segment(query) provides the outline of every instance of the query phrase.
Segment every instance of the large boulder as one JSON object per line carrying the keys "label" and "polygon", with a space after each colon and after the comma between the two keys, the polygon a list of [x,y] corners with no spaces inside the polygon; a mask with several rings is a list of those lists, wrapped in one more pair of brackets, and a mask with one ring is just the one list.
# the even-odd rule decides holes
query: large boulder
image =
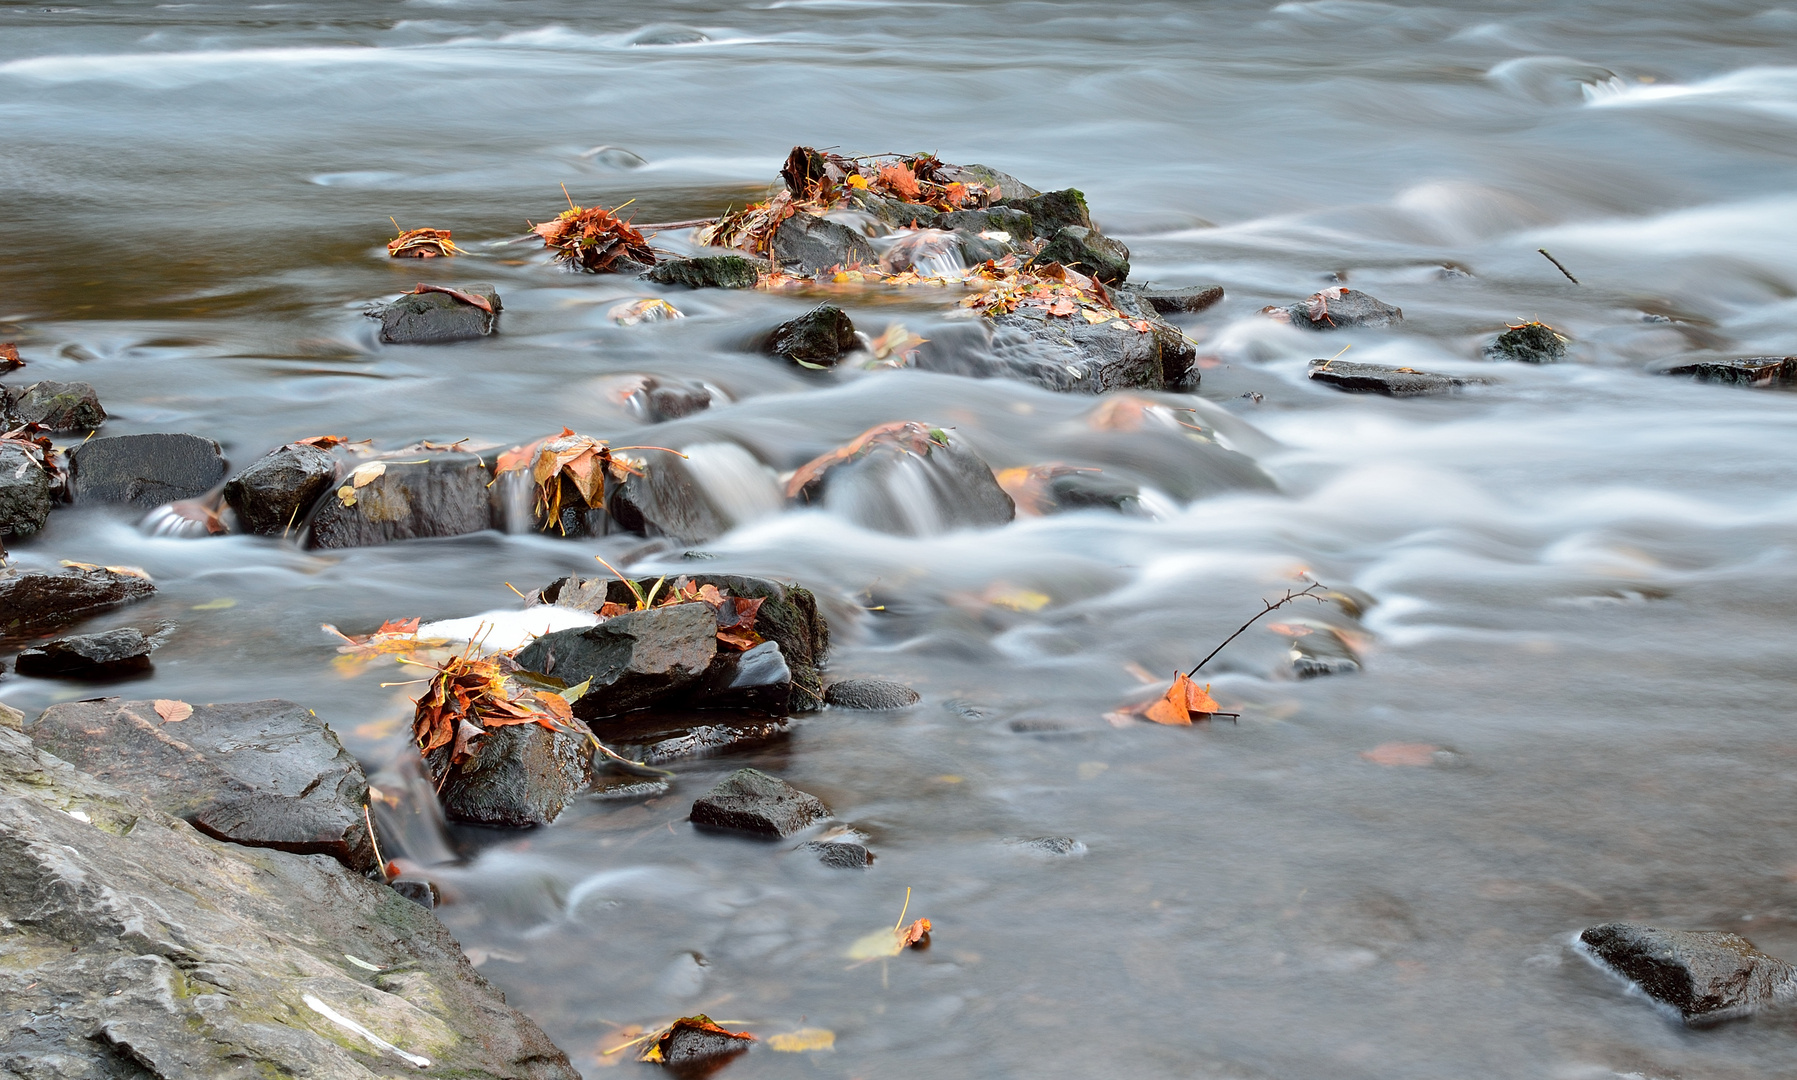
{"label": "large boulder", "polygon": [[193,706],[184,717],[182,703],[101,699],[52,705],[25,729],[36,743],[107,783],[142,794],[162,812],[182,818],[219,840],[304,854],[328,854],[358,872],[377,866],[364,812],[369,792],[362,768],[325,723],[304,706],[281,700]]}
{"label": "large boulder", "polygon": [[101,426],[108,417],[90,383],[61,382],[45,380],[27,387],[11,398],[3,411],[16,423],[35,423],[47,430],[59,432],[90,431]]}
{"label": "large boulder", "polygon": [[331,487],[336,474],[336,461],[328,451],[309,444],[288,444],[277,449],[234,476],[225,484],[224,497],[246,530],[259,535],[282,535],[305,520],[307,513]]}
{"label": "large boulder", "polygon": [[1490,383],[1487,379],[1454,376],[1379,365],[1317,359],[1311,361],[1308,371],[1310,380],[1328,384],[1349,393],[1370,393],[1393,397],[1407,397],[1450,394],[1468,386]]}
{"label": "large boulder", "polygon": [[1797,967],[1758,951],[1750,941],[1734,933],[1715,931],[1670,931],[1632,923],[1609,923],[1588,928],[1580,934],[1579,942],[1596,960],[1630,980],[1649,997],[1678,1011],[1687,1024],[1707,1024],[1750,1014],[1765,1006],[1797,1001]]}
{"label": "large boulder", "polygon": [[770,333],[766,348],[768,352],[805,367],[818,368],[834,366],[844,354],[857,348],[859,344],[852,321],[841,308],[826,304],[796,318],[780,324]]}
{"label": "large boulder", "polygon": [[1034,261],[1036,265],[1058,263],[1110,285],[1120,284],[1128,277],[1130,270],[1129,249],[1119,241],[1105,236],[1090,228],[1074,225],[1061,228],[1036,255]]}
{"label": "large boulder", "polygon": [[[939,333],[936,347],[922,349],[913,365],[920,369],[983,378],[1004,377],[1025,380],[1055,391],[1096,394],[1123,389],[1190,391],[1197,386],[1196,350],[1176,328],[1164,322],[1151,310],[1139,314],[1127,307],[1129,294],[1120,290],[1112,294],[1127,319],[1092,325],[1077,317],[1057,317],[1036,306],[981,321],[959,334]],[[1146,332],[1135,327],[1137,321],[1148,326]]]}
{"label": "large boulder", "polygon": [[205,494],[224,480],[227,466],[216,442],[189,434],[155,433],[91,439],[67,453],[71,495],[76,503],[99,502],[124,503],[147,509]]}
{"label": "large boulder", "polygon": [[1402,309],[1385,303],[1366,293],[1344,287],[1336,287],[1318,292],[1306,300],[1284,307],[1271,306],[1263,309],[1261,313],[1277,321],[1302,328],[1320,331],[1354,327],[1385,327],[1402,321]]}
{"label": "large boulder", "polygon": [[878,258],[865,238],[846,226],[815,215],[800,212],[782,221],[775,231],[770,245],[773,262],[783,268],[811,275],[838,267],[871,266],[878,264]]}
{"label": "large boulder", "polygon": [[1710,360],[1671,367],[1664,370],[1664,374],[1689,376],[1696,381],[1755,387],[1786,385],[1797,381],[1797,357],[1779,357],[1773,356]]}
{"label": "large boulder", "polygon": [[475,454],[456,451],[407,451],[360,464],[315,506],[310,521],[308,545],[314,548],[346,548],[378,545],[399,540],[463,535],[493,527],[488,485],[492,478],[487,462]]}
{"label": "large boulder", "polygon": [[381,321],[380,340],[387,343],[406,344],[432,344],[474,339],[492,334],[502,305],[496,290],[490,284],[469,284],[456,287],[458,291],[482,298],[488,307],[473,304],[462,298],[443,291],[432,291],[408,293],[369,314]]}
{"label": "large boulder", "polygon": [[704,677],[717,652],[717,617],[708,605],[695,602],[617,614],[596,626],[558,631],[538,638],[518,653],[516,660],[527,669],[559,679],[571,687],[590,682],[589,690],[573,704],[574,714],[586,720],[607,717],[673,700]]}
{"label": "large boulder", "polygon": [[820,800],[782,780],[752,768],[744,768],[732,774],[694,803],[688,818],[696,825],[707,828],[745,832],[769,838],[786,838],[832,815]]}
{"label": "large boulder", "polygon": [[644,276],[657,284],[702,288],[744,289],[754,287],[761,274],[769,270],[769,264],[763,260],[736,254],[724,254],[662,260]]}
{"label": "large boulder", "polygon": [[8,961],[0,966],[0,1074],[30,1078],[222,1078],[239,1076],[390,1077],[418,1074],[500,1080],[579,1080],[563,1052],[475,971],[431,911],[329,858],[219,843],[142,799],[37,751],[19,732],[0,729],[0,901]]}
{"label": "large boulder", "polygon": [[1071,188],[1028,197],[1006,197],[1002,204],[1029,214],[1037,239],[1051,239],[1063,228],[1074,226],[1090,229],[1094,228],[1084,195],[1081,191]]}
{"label": "large boulder", "polygon": [[445,815],[452,821],[499,827],[525,827],[551,824],[580,791],[592,782],[593,744],[583,737],[549,730],[534,722],[491,729],[479,740],[477,753],[458,767],[449,763],[449,747],[440,748],[427,758],[426,765],[438,789]]}
{"label": "large boulder", "polygon": [[152,595],[157,588],[145,574],[126,568],[81,567],[54,571],[0,568],[0,637],[20,636],[48,630]]}
{"label": "large boulder", "polygon": [[97,634],[73,636],[41,643],[21,652],[15,662],[15,671],[21,675],[86,679],[114,678],[144,671],[150,668],[150,656],[159,643],[134,628],[127,627]]}
{"label": "large boulder", "polygon": [[52,504],[50,473],[39,460],[39,454],[15,441],[0,441],[0,537],[24,537],[39,531],[47,520]]}

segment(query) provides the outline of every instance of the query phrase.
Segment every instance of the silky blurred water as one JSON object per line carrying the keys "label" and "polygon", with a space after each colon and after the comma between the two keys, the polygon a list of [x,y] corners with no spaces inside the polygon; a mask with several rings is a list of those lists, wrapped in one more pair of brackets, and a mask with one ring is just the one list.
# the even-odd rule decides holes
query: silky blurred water
{"label": "silky blurred water", "polygon": [[[895,677],[925,695],[905,714],[817,713],[761,751],[683,763],[664,797],[586,801],[545,831],[457,831],[440,914],[477,961],[592,1076],[612,1030],[702,1011],[769,1035],[807,1025],[836,1032],[832,1053],[749,1053],[728,1076],[1363,1078],[1797,1076],[1789,1015],[1686,1032],[1568,952],[1578,928],[1613,918],[1735,930],[1797,961],[1797,739],[1788,722],[1797,608],[1797,501],[1782,466],[1797,450],[1797,398],[1655,375],[1675,360],[1797,351],[1797,9],[1746,3],[957,3],[785,0],[757,5],[413,1],[397,3],[0,5],[0,340],[18,340],[31,377],[93,382],[113,417],[104,432],[190,431],[217,439],[237,466],[297,436],[514,443],[569,427],[622,444],[686,446],[737,527],[703,545],[485,535],[319,554],[252,538],[152,539],[110,509],[63,508],[15,560],[140,564],[162,592],[92,626],[178,624],[133,696],[304,701],[375,770],[397,759],[410,709],[399,668],[340,669],[321,622],[366,632],[387,618],[472,616],[603,556],[634,571],[770,573],[817,589],[836,635],[831,674]],[[794,143],[988,163],[1043,189],[1079,186],[1146,281],[1225,286],[1225,302],[1184,322],[1203,358],[1196,395],[1144,395],[1209,433],[1146,421],[1130,431],[1096,399],[915,370],[801,372],[752,353],[755,337],[817,296],[675,291],[557,271],[517,236],[575,196],[663,221],[707,215],[759,196]],[[1149,517],[1094,511],[910,536],[856,526],[840,507],[776,512],[772,477],[892,419],[944,426],[996,468],[1066,462],[1144,487]],[[828,870],[803,851],[692,832],[690,799],[746,763],[822,796],[879,856],[866,874]],[[1107,724],[1102,715],[1201,655],[1303,572],[1372,602],[1361,621],[1315,606],[1241,637],[1206,671],[1240,722],[1186,730]],[[493,281],[505,299],[498,336],[430,349],[379,346],[361,308],[420,282]],[[1451,400],[1369,400],[1305,382],[1306,362],[1352,345],[1345,358],[1498,380]],[[1400,327],[1311,336],[1253,314],[1342,281],[1404,308]],[[860,328],[954,338],[941,295],[842,297]],[[1486,363],[1481,347],[1508,322],[1539,317],[1574,339],[1564,365]],[[896,917],[906,890],[936,928],[931,950],[852,967],[847,946]],[[625,401],[638,374],[717,387],[710,411],[648,427]],[[1365,670],[1298,682],[1287,650],[1342,628]],[[392,222],[452,229],[469,256],[424,263],[386,259]],[[688,318],[619,328],[604,313],[621,299],[666,294]],[[9,676],[0,699],[29,710],[93,690]],[[1361,754],[1393,741],[1439,747],[1426,766],[1381,765]],[[1048,834],[1081,840],[1083,856],[1047,858],[1015,843]]]}

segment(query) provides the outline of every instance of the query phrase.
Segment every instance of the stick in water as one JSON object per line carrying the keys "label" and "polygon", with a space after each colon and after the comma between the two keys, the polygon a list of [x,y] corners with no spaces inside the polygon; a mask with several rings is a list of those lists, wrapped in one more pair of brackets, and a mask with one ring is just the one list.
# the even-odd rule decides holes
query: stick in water
{"label": "stick in water", "polygon": [[1188,678],[1195,676],[1199,670],[1233,640],[1248,629],[1263,616],[1302,597],[1309,596],[1320,603],[1325,601],[1323,597],[1316,594],[1316,590],[1324,587],[1321,583],[1313,582],[1303,590],[1295,592],[1288,589],[1283,597],[1276,601],[1263,601],[1263,610],[1252,617],[1214,649],[1187,674]]}
{"label": "stick in water", "polygon": [[1577,278],[1572,275],[1560,262],[1545,249],[1538,249],[1538,253],[1540,253],[1556,266],[1566,278],[1576,284],[1580,284]]}

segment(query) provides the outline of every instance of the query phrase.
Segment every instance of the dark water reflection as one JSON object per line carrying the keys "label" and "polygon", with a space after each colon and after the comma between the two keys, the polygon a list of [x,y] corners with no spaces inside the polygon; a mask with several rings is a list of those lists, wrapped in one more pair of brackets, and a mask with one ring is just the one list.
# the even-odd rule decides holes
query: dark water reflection
{"label": "dark water reflection", "polygon": [[[1797,11],[1760,4],[1006,3],[450,3],[0,6],[0,339],[18,339],[35,376],[94,382],[115,418],[107,433],[184,429],[217,438],[239,465],[295,436],[512,442],[567,426],[620,441],[735,442],[777,472],[888,419],[948,425],[998,468],[1079,457],[1162,493],[1156,518],[1080,514],[915,538],[868,532],[822,511],[757,517],[706,547],[716,569],[801,578],[823,594],[838,640],[834,671],[908,680],[926,701],[896,718],[824,712],[761,752],[683,764],[668,796],[585,803],[556,827],[526,835],[457,834],[472,860],[444,871],[445,919],[492,977],[593,1075],[608,1030],[701,1010],[771,1033],[809,1025],[837,1032],[833,1054],[750,1053],[729,1076],[1754,1077],[1792,1074],[1788,1017],[1686,1033],[1616,990],[1563,947],[1579,926],[1616,917],[1735,929],[1797,960],[1790,701],[1796,507],[1782,465],[1797,449],[1791,399],[1647,376],[1672,358],[1793,352],[1797,308]],[[1091,399],[920,372],[795,373],[744,352],[752,335],[816,301],[792,295],[681,294],[682,322],[617,328],[605,310],[646,290],[630,281],[562,276],[513,238],[562,202],[636,200],[644,221],[700,216],[755,196],[793,142],[989,162],[1044,188],[1077,184],[1148,280],[1225,285],[1227,301],[1187,326],[1207,358],[1193,417],[1278,489],[1218,480],[1216,457],[1178,432],[1096,430]],[[678,547],[485,536],[324,555],[248,539],[150,540],[117,514],[64,509],[18,559],[139,563],[163,584],[161,597],[96,625],[179,623],[142,693],[207,701],[291,696],[328,718],[372,767],[399,752],[408,707],[394,667],[340,672],[321,621],[363,631],[394,615],[474,615],[603,554],[653,573],[683,569]],[[1293,682],[1282,636],[1254,631],[1221,658],[1215,692],[1244,711],[1240,725],[1185,731],[1112,728],[1100,715],[1211,644],[1300,569],[1371,595],[1360,676]],[[683,822],[691,797],[745,762],[782,773],[867,834],[880,859],[867,874],[832,873],[798,851],[694,834]],[[381,348],[360,308],[421,281],[492,280],[506,299],[501,335],[471,346]],[[1304,383],[1305,361],[1352,343],[1351,359],[1500,377],[1490,390],[1446,401],[1363,401]],[[1319,289],[1332,274],[1405,308],[1402,329],[1308,338],[1251,314]],[[648,433],[615,391],[638,372],[715,384],[734,402]],[[1506,321],[1544,318],[1575,338],[1571,364],[1493,369],[1478,350]],[[937,929],[932,950],[851,969],[848,944],[894,917],[907,887]],[[451,228],[472,254],[449,265],[386,261],[389,220]],[[863,328],[950,332],[927,299],[862,295],[844,301]],[[1385,768],[1359,754],[1388,741],[1443,747],[1435,766]],[[10,678],[0,696],[31,709],[80,691]],[[1049,860],[1012,843],[1045,834],[1078,837],[1084,857]],[[1034,612],[991,603],[1021,590],[1049,598]],[[1582,279],[1574,287],[1535,252],[1543,246]]]}

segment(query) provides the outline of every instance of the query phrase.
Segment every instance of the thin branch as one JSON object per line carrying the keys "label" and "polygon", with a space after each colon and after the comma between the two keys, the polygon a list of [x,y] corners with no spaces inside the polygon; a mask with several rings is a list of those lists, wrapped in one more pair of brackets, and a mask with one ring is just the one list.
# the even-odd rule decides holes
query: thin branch
{"label": "thin branch", "polygon": [[720,217],[712,217],[661,223],[651,223],[633,226],[641,232],[656,232],[697,227],[715,224],[719,221]]}
{"label": "thin branch", "polygon": [[1560,262],[1545,249],[1538,249],[1538,253],[1540,253],[1556,266],[1562,273],[1567,278],[1575,284],[1582,284]]}
{"label": "thin branch", "polygon": [[1252,617],[1214,649],[1187,674],[1188,678],[1192,677],[1231,642],[1247,630],[1263,616],[1300,598],[1307,596],[1321,603],[1325,602],[1323,597],[1316,594],[1316,590],[1324,588],[1321,582],[1312,582],[1306,589],[1295,592],[1288,589],[1283,597],[1275,601],[1263,601],[1263,609]]}

